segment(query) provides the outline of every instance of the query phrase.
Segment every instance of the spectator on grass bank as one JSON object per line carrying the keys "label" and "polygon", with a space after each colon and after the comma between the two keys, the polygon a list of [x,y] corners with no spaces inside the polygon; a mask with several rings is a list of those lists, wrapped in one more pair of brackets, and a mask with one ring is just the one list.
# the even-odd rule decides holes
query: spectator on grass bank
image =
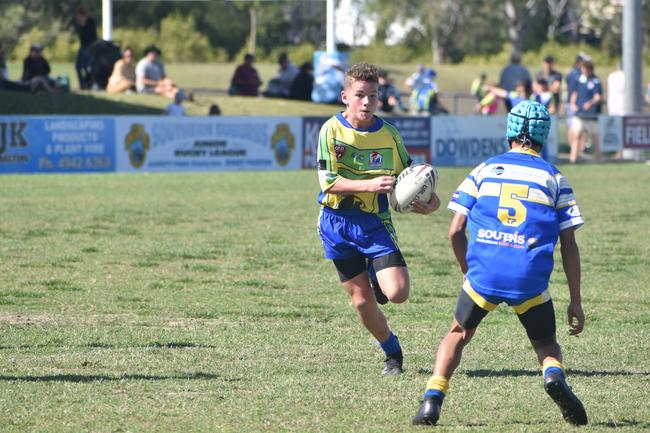
{"label": "spectator on grass bank", "polygon": [[184,90],[180,90],[176,92],[174,97],[174,101],[168,105],[165,109],[165,114],[169,116],[186,116],[186,111],[183,105],[183,101],[185,100],[186,96]]}
{"label": "spectator on grass bank", "polygon": [[126,47],[123,52],[121,59],[116,62],[114,66],[106,88],[106,91],[110,93],[117,93],[135,91],[136,89],[136,74],[135,65],[133,61],[133,57],[134,53],[132,48]]}
{"label": "spectator on grass bank", "polygon": [[34,43],[30,47],[29,55],[23,60],[23,71],[21,81],[25,84],[29,85],[32,91],[36,91],[42,89],[51,92],[57,92],[58,90],[56,81],[49,77],[51,70],[49,63],[42,55],[43,47],[39,44]]}
{"label": "spectator on grass bank", "polygon": [[565,109],[566,111],[566,117],[568,141],[571,149],[579,147],[578,140],[578,135],[572,127],[574,113],[572,109],[571,96],[575,89],[579,80],[581,73],[580,69],[581,65],[584,60],[589,60],[588,56],[580,52],[575,59],[573,68],[568,72],[566,76],[567,92]]}
{"label": "spectator on grass bank", "polygon": [[287,54],[283,52],[279,55],[278,62],[280,66],[277,76],[269,81],[268,89],[262,94],[266,97],[272,97],[287,98],[290,96],[291,86],[293,82],[299,73],[298,68],[289,61]]}
{"label": "spectator on grass bank", "polygon": [[504,100],[507,106],[513,107],[525,100],[531,99],[532,91],[532,87],[530,81],[518,81],[515,85],[514,90],[508,91],[501,87],[486,85],[485,87],[487,91],[496,97]]}
{"label": "spectator on grass bank", "polygon": [[530,99],[538,102],[542,104],[546,107],[550,114],[556,114],[556,107],[553,93],[549,89],[548,81],[544,78],[539,77],[532,83],[532,94]]}
{"label": "spectator on grass bank", "polygon": [[389,79],[387,71],[380,71],[378,77],[378,88],[379,110],[385,113],[392,113],[397,106],[403,111],[408,111],[408,109],[402,102],[400,92],[394,85],[391,79]]}
{"label": "spectator on grass bank", "polygon": [[249,53],[245,55],[243,63],[237,67],[231,81],[231,88],[229,93],[233,95],[246,96],[258,96],[259,88],[261,86],[262,82],[259,77],[257,70],[253,65],[254,61],[254,55]]}
{"label": "spectator on grass bank", "polygon": [[136,81],[136,90],[140,93],[158,94],[173,99],[178,91],[178,89],[172,80],[166,77],[164,65],[160,59],[161,51],[157,46],[152,44],[145,48],[144,53],[145,56],[138,62],[135,69]]}
{"label": "spectator on grass bank", "polygon": [[601,157],[598,133],[598,126],[597,122],[598,116],[601,112],[602,98],[602,87],[599,78],[595,75],[593,63],[589,60],[583,60],[580,67],[581,74],[570,98],[572,112],[575,114],[571,124],[571,128],[574,132],[576,139],[571,145],[570,158],[570,163],[576,163],[581,159],[586,148],[588,136],[590,137],[595,159],[600,161]]}
{"label": "spectator on grass bank", "polygon": [[424,77],[425,68],[423,64],[417,64],[416,69],[405,81],[405,85],[408,90],[412,91],[422,85],[422,81]]}
{"label": "spectator on grass bank", "polygon": [[[529,71],[525,67],[521,65],[521,55],[517,53],[512,53],[509,65],[503,68],[500,74],[500,87],[508,92],[514,91],[518,83],[523,82],[531,83],[531,77]],[[512,107],[510,100],[506,98],[504,100],[507,112],[509,112]]]}
{"label": "spectator on grass bank", "polygon": [[614,116],[620,116],[624,115],[624,109],[625,77],[621,62],[619,62],[616,70],[609,74],[607,82],[608,84],[607,102],[608,114]]}
{"label": "spectator on grass bank", "polygon": [[211,116],[217,116],[221,115],[221,110],[218,104],[215,103],[210,106],[208,115],[209,114]]}
{"label": "spectator on grass bank", "polygon": [[19,91],[30,91],[30,86],[26,84],[9,80],[9,75],[5,57],[5,52],[2,46],[0,45],[0,90]]}
{"label": "spectator on grass bank", "polygon": [[539,71],[536,76],[537,80],[543,79],[547,81],[548,89],[553,95],[553,103],[551,104],[554,108],[554,112],[549,110],[550,114],[553,114],[560,111],[561,103],[561,85],[563,77],[562,74],[553,68],[554,62],[553,56],[548,55],[543,58],[542,70]]}
{"label": "spectator on grass bank", "polygon": [[315,103],[330,104],[341,104],[341,93],[344,87],[344,70],[340,59],[330,56],[321,56],[317,69],[315,72],[314,84],[311,98]]}
{"label": "spectator on grass bank", "polygon": [[74,27],[80,42],[80,47],[77,54],[75,65],[79,81],[80,87],[83,90],[91,89],[93,85],[93,79],[92,70],[93,58],[87,49],[98,39],[96,24],[93,18],[89,16],[85,7],[80,5],[76,8],[75,13]]}
{"label": "spectator on grass bank", "polygon": [[429,115],[448,114],[448,110],[438,102],[438,86],[435,80],[437,74],[435,70],[428,68],[423,71],[421,79],[417,81],[418,85],[412,90],[410,97],[410,108],[411,114],[418,115]]}
{"label": "spectator on grass bank", "polygon": [[314,76],[314,68],[311,62],[305,62],[301,67],[299,72],[292,83],[290,90],[290,98],[297,100],[311,101],[311,95],[313,90]]}

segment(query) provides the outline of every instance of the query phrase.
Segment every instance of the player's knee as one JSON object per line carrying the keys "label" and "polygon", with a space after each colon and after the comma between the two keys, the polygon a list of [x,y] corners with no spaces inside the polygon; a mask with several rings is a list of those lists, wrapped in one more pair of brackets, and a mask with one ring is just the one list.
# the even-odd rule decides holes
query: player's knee
{"label": "player's knee", "polygon": [[466,329],[456,322],[455,322],[449,332],[449,335],[451,339],[455,340],[458,344],[465,345],[470,341],[474,334],[476,329]]}
{"label": "player's knee", "polygon": [[398,304],[404,302],[408,300],[410,291],[408,283],[403,286],[397,287],[393,290],[389,290],[385,293],[390,302]]}
{"label": "player's knee", "polygon": [[352,303],[355,309],[362,312],[371,307],[373,300],[370,298],[360,293],[352,296]]}

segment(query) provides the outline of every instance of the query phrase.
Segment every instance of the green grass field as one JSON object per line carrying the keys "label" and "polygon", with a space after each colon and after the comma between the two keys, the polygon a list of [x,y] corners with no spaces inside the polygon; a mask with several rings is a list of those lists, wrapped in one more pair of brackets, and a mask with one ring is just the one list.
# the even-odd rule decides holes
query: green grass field
{"label": "green grass field", "polygon": [[[330,263],[324,259],[315,229],[317,182],[314,171],[228,173],[2,176],[0,240],[0,432],[398,432],[427,430],[410,426],[433,361],[435,348],[449,326],[461,278],[445,236],[451,213],[442,209],[431,216],[395,215],[395,221],[412,278],[412,297],[408,303],[384,308],[406,351],[405,374],[398,377],[381,377],[382,355],[358,321]],[[583,261],[583,300],[588,323],[579,338],[568,338],[564,315],[569,297],[559,262],[550,287],[556,305],[560,340],[573,389],[582,397],[591,419],[584,432],[638,432],[650,428],[649,388],[650,316],[648,289],[650,203],[643,192],[650,181],[649,167],[641,164],[563,166],[576,191],[587,224],[577,233]],[[566,432],[578,430],[564,423],[558,410],[545,394],[535,357],[513,312],[503,306],[485,319],[455,376],[436,432]],[[446,201],[469,170],[465,168],[441,168],[440,196]]]}

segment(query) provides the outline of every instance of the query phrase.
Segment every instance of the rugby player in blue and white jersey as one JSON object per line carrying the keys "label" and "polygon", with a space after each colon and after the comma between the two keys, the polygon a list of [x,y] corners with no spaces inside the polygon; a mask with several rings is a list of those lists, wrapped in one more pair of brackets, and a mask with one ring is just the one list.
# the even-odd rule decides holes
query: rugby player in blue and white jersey
{"label": "rugby player in blue and white jersey", "polygon": [[441,406],[448,389],[448,382],[460,362],[463,349],[471,339],[482,319],[504,301],[515,310],[531,342],[543,371],[545,390],[561,410],[566,421],[578,425],[587,424],[587,415],[582,404],[566,383],[561,350],[556,338],[555,314],[548,288],[549,279],[553,268],[553,253],[559,237],[561,244],[561,254],[570,294],[570,301],[567,313],[571,336],[583,331],[584,321],[580,291],[580,259],[574,231],[584,223],[569,182],[554,166],[541,158],[540,153],[547,140],[550,124],[549,112],[542,104],[532,101],[524,101],[515,106],[508,115],[506,136],[510,144],[511,151],[487,160],[474,169],[454,193],[448,206],[454,213],[449,232],[452,248],[464,275],[464,283],[458,299],[452,327],[438,347],[433,375],[429,380],[418,413],[413,419],[414,424],[435,424],[439,418]]}

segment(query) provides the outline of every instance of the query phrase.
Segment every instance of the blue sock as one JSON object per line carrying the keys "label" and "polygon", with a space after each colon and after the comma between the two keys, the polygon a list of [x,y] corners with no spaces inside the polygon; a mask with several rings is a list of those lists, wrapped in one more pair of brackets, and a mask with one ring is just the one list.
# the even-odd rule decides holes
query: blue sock
{"label": "blue sock", "polygon": [[424,398],[437,397],[441,402],[443,401],[445,397],[445,393],[441,391],[432,389],[428,389],[424,394]]}
{"label": "blue sock", "polygon": [[384,342],[380,342],[379,344],[381,348],[388,356],[401,352],[401,347],[398,340],[396,336],[391,332],[388,339]]}
{"label": "blue sock", "polygon": [[553,373],[559,376],[563,379],[565,379],[562,369],[557,367],[551,366],[552,367],[547,367],[544,371],[544,378],[545,378],[551,373]]}

